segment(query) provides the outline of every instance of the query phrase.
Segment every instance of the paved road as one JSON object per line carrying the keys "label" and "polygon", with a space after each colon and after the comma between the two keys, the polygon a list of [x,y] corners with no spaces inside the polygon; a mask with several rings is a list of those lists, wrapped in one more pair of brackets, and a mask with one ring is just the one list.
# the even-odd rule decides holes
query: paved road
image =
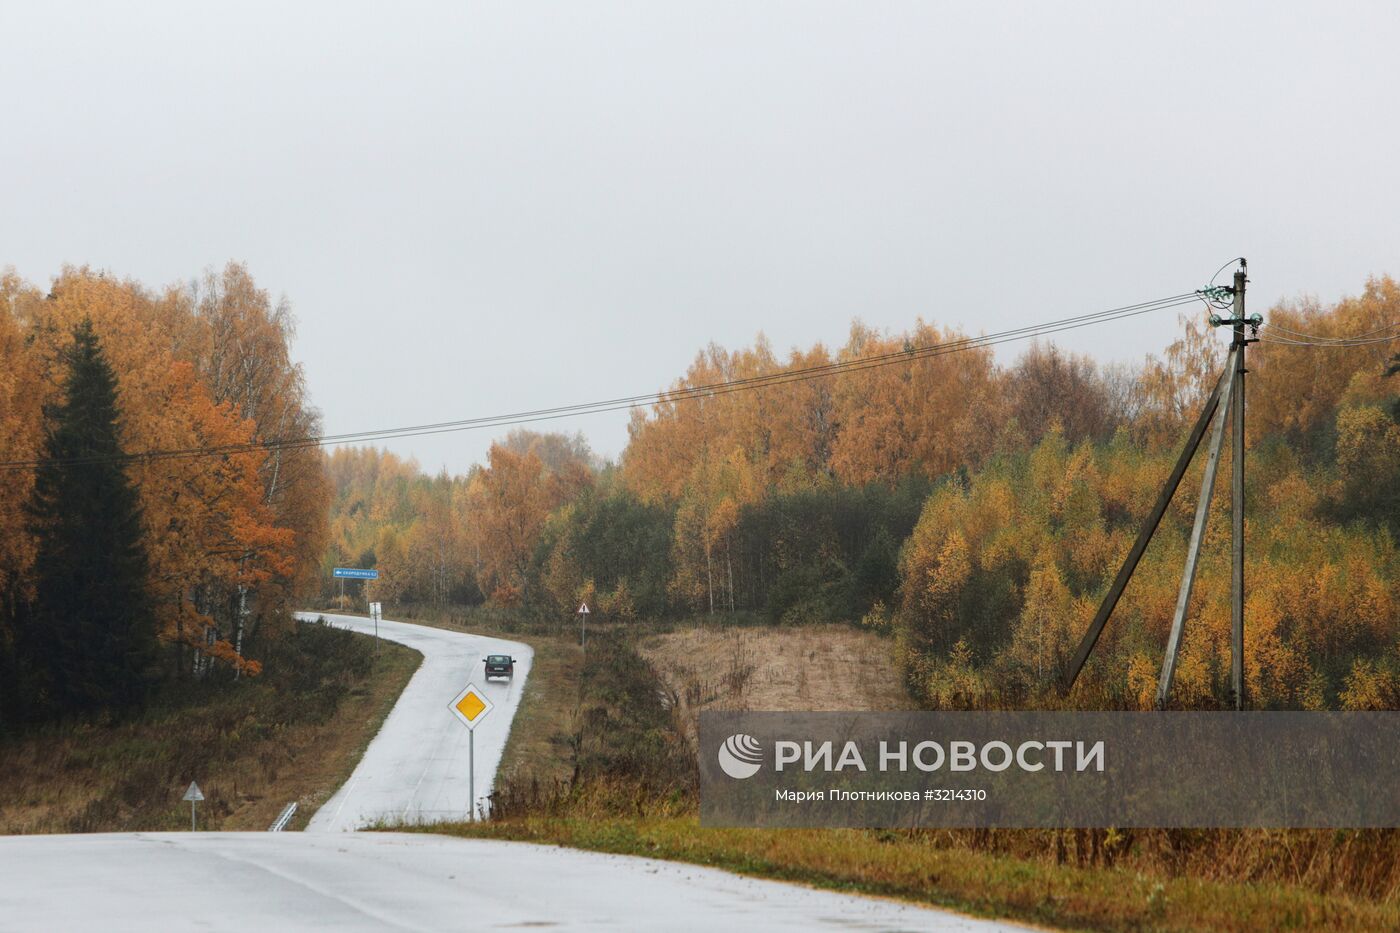
{"label": "paved road", "polygon": [[[476,794],[479,809],[485,805],[532,662],[533,650],[521,643],[386,620],[379,622],[379,636],[418,650],[425,658],[349,780],[315,815],[306,829],[312,832],[353,830],[378,821],[430,822],[464,818],[469,811],[468,732],[448,706],[469,680],[490,697],[495,707],[475,730]],[[485,683],[483,657],[492,653],[510,654],[518,660],[513,681]],[[298,613],[303,620],[321,616],[334,625],[364,633],[374,633],[374,624],[364,617],[314,613]]]}
{"label": "paved road", "polygon": [[506,927],[569,930],[846,930],[996,931],[1014,928],[895,903],[746,878],[713,869],[528,844],[457,839],[423,834],[164,833],[0,837],[0,930],[149,930],[272,931],[468,930]]}

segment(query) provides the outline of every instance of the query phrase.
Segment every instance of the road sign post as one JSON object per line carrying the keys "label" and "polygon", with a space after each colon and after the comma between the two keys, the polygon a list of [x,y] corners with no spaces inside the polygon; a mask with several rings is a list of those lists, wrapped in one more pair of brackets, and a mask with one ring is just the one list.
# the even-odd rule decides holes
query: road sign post
{"label": "road sign post", "polygon": [[196,781],[192,781],[182,799],[189,802],[191,806],[191,830],[195,832],[197,827],[196,818],[196,808],[197,802],[205,800],[205,798]]}
{"label": "road sign post", "polygon": [[475,822],[476,816],[474,745],[474,729],[492,710],[494,705],[485,694],[469,682],[463,691],[456,696],[450,705],[452,712],[469,729],[469,819]]}
{"label": "road sign post", "polygon": [[378,580],[379,572],[375,569],[353,568],[335,567],[333,571],[333,577],[341,580],[341,589],[340,593],[343,602],[344,590],[344,579],[352,579],[366,581]]}
{"label": "road sign post", "polygon": [[586,620],[590,612],[589,608],[584,601],[576,612],[579,616],[581,629],[581,647],[586,655]]}

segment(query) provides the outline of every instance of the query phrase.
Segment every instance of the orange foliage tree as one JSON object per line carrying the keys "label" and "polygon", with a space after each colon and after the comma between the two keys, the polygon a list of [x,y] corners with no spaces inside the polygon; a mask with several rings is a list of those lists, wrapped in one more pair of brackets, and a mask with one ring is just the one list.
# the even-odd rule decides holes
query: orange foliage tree
{"label": "orange foliage tree", "polygon": [[[223,334],[209,301],[184,288],[153,294],[137,283],[82,268],[64,268],[45,295],[8,277],[3,287],[7,306],[0,322],[0,353],[17,357],[8,377],[0,376],[0,394],[16,380],[27,380],[26,404],[0,409],[0,434],[14,434],[13,450],[33,449],[40,428],[35,412],[56,399],[58,366],[76,323],[89,318],[117,375],[123,448],[132,452],[254,446],[211,456],[134,457],[127,470],[137,485],[150,564],[149,594],[159,633],[170,643],[194,651],[193,665],[183,664],[184,650],[173,654],[177,670],[207,671],[214,660],[225,661],[240,673],[258,670],[242,653],[242,643],[259,618],[285,616],[288,599],[299,581],[310,578],[322,550],[327,494],[319,451],[292,457],[258,448],[264,442],[314,433],[318,426],[300,394],[299,372],[286,358],[287,323],[276,321],[244,270],[232,265],[222,279],[242,287],[237,305],[248,320],[262,316],[263,330]],[[210,362],[232,345],[240,362],[222,368]],[[22,543],[15,558],[0,549],[0,565],[22,566]],[[23,473],[0,478],[23,493]],[[8,521],[9,496],[0,521]]]}
{"label": "orange foliage tree", "polygon": [[[35,359],[26,349],[23,320],[18,312],[21,307],[34,305],[38,297],[11,272],[0,276],[0,449],[8,460],[34,460],[40,453],[43,392]],[[11,602],[9,609],[13,612],[14,602],[28,595],[23,584],[34,559],[34,543],[26,531],[24,507],[31,497],[35,476],[32,470],[0,470],[0,590]]]}
{"label": "orange foliage tree", "polygon": [[468,495],[474,523],[471,530],[477,553],[481,554],[482,588],[497,601],[508,605],[528,598],[531,581],[531,561],[551,512],[577,496],[593,480],[585,452],[576,451],[555,460],[555,467],[548,467],[541,453],[548,455],[554,448],[547,436],[516,435],[508,444],[493,444],[488,455],[488,466],[473,477]]}

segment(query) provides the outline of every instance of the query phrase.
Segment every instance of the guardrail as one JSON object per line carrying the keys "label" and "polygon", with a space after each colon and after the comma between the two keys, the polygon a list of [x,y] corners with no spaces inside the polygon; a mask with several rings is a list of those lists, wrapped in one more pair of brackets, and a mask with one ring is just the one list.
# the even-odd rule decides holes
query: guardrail
{"label": "guardrail", "polygon": [[278,817],[269,828],[269,832],[279,832],[283,830],[295,814],[297,809],[297,802],[293,801],[283,809]]}

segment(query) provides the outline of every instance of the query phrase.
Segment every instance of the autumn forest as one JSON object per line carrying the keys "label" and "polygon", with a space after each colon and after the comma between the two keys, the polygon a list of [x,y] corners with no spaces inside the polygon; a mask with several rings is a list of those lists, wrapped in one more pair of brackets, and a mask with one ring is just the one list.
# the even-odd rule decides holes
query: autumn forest
{"label": "autumn forest", "polygon": [[[425,473],[415,462],[372,447],[284,446],[268,442],[319,435],[319,418],[291,352],[292,310],[262,292],[246,269],[234,264],[184,285],[159,290],[92,270],[67,268],[45,289],[7,275],[0,282],[0,461],[0,533],[0,726],[122,708],[156,682],[259,676],[262,648],[291,629],[291,610],[313,604],[363,606],[363,590],[342,591],[329,575],[335,565],[379,569],[372,597],[393,606],[487,606],[565,625],[581,600],[616,627],[698,616],[779,626],[838,621],[883,633],[911,697],[928,708],[1053,702],[1051,687],[1101,600],[1224,361],[1224,341],[1196,313],[1182,319],[1182,339],[1138,365],[1105,365],[1043,342],[1005,363],[984,346],[738,392],[689,394],[686,389],[956,342],[967,335],[922,319],[903,333],[879,333],[856,321],[844,345],[777,352],[761,338],[750,348],[706,347],[658,404],[633,411],[629,444],[614,463],[595,455],[582,435],[513,431],[467,476]],[[1265,338],[1250,351],[1247,690],[1257,708],[1395,708],[1400,699],[1400,363],[1389,343],[1337,346],[1336,339],[1400,326],[1400,283],[1383,276],[1333,306],[1304,300],[1265,310]],[[1150,706],[1200,483],[1195,463],[1070,702],[1141,709]],[[1177,680],[1176,703],[1194,709],[1224,704],[1228,678],[1228,496],[1216,495]],[[102,575],[135,581],[117,594],[126,642],[107,644],[55,605],[91,583],[76,560],[84,530],[64,526],[76,470],[103,470],[104,508],[129,560]],[[62,685],[107,665],[123,670],[130,690],[74,691]],[[163,456],[93,458],[98,450]]]}

